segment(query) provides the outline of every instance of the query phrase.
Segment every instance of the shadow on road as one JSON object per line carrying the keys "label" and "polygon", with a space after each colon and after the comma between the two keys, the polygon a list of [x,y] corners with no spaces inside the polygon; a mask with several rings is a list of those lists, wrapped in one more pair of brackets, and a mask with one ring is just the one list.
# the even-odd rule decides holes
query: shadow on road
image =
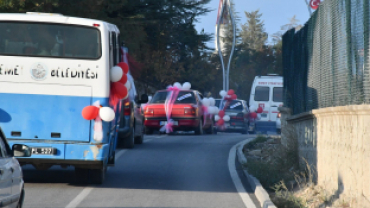
{"label": "shadow on road", "polygon": [[[235,144],[247,138],[250,135],[232,134],[219,134],[217,135],[208,135],[203,137],[187,135],[168,136],[161,138],[149,137],[156,142],[150,142],[139,145],[123,154],[116,163],[115,167],[110,168],[107,172],[105,181],[103,185],[93,185],[97,188],[132,189],[146,189],[188,191],[235,193],[236,190],[231,179],[227,163],[230,149]],[[26,183],[66,183],[73,186],[81,186],[76,180],[73,167],[63,169],[57,166],[44,171],[34,169],[31,165],[23,166],[24,179]]]}

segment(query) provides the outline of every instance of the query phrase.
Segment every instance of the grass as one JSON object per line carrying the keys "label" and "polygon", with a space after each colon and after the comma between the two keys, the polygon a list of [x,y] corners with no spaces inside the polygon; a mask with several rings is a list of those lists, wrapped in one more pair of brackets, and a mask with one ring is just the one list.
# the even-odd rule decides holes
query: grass
{"label": "grass", "polygon": [[[316,186],[314,182],[315,170],[303,157],[302,159],[306,165],[303,170],[299,168],[299,159],[297,137],[295,130],[292,128],[285,130],[285,133],[287,141],[287,146],[279,145],[277,149],[268,153],[270,159],[266,160],[258,157],[248,157],[248,162],[244,166],[250,174],[258,178],[264,188],[269,192],[272,202],[279,208],[324,208],[328,206],[338,208],[342,208],[357,207],[352,205],[357,202],[352,200],[348,204],[348,199],[344,199],[336,195],[334,191],[330,192],[322,187]],[[256,145],[258,144],[266,142],[269,138],[259,135],[255,140],[247,144],[244,148],[248,148],[248,150],[253,150],[262,145]]]}

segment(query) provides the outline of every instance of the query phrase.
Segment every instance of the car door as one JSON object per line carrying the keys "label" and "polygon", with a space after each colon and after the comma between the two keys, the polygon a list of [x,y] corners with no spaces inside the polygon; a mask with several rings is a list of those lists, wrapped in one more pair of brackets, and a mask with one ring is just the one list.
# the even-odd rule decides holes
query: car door
{"label": "car door", "polygon": [[261,114],[261,118],[260,121],[268,121],[270,120],[269,111],[270,92],[270,87],[268,86],[256,86],[255,90],[254,99],[254,100],[256,104],[256,108],[262,107],[263,111]]}
{"label": "car door", "polygon": [[272,88],[271,91],[272,91],[271,94],[272,95],[270,101],[270,110],[269,115],[270,119],[268,120],[272,121],[276,121],[277,115],[279,112],[278,107],[282,106],[283,98],[283,87],[273,86],[275,87],[270,87]]}
{"label": "car door", "polygon": [[3,208],[11,204],[12,202],[12,190],[13,182],[12,180],[14,168],[13,165],[13,158],[8,155],[7,150],[5,143],[5,138],[2,133],[1,135],[0,133],[0,200],[0,204]]}

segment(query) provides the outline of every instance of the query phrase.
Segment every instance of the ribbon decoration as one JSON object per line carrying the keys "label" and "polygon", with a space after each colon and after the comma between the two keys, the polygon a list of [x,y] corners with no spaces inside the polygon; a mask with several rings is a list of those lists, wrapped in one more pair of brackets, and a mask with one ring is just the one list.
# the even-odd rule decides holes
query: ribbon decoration
{"label": "ribbon decoration", "polygon": [[166,131],[166,133],[174,132],[173,131],[173,127],[174,123],[171,117],[173,106],[180,91],[180,88],[179,88],[175,86],[169,86],[167,89],[168,94],[165,103],[165,109],[167,120],[167,124],[163,126],[160,130],[161,132]]}

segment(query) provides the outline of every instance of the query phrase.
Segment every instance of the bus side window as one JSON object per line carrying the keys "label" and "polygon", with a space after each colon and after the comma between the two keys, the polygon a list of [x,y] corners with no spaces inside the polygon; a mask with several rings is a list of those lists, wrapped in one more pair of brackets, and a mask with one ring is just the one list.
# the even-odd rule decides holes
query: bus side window
{"label": "bus side window", "polygon": [[112,55],[113,49],[112,36],[112,32],[109,32],[109,68],[112,68],[114,63],[113,62],[113,53]]}
{"label": "bus side window", "polygon": [[112,36],[113,52],[113,63],[114,67],[118,62],[117,61],[117,44],[116,33],[114,32],[112,32]]}

